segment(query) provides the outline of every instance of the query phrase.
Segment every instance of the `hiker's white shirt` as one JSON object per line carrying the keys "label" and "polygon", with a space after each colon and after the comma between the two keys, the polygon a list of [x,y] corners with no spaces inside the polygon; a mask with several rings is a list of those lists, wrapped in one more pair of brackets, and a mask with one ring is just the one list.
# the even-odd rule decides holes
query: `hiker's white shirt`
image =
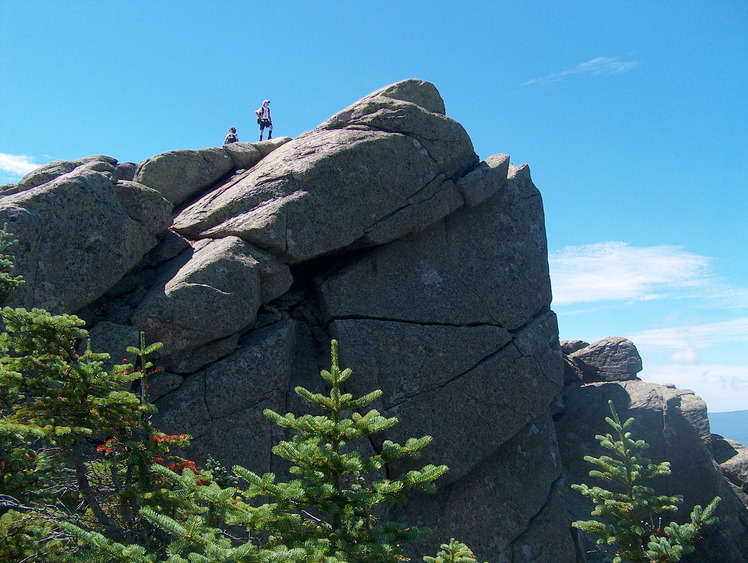
{"label": "hiker's white shirt", "polygon": [[258,111],[258,115],[260,119],[266,120],[270,120],[270,108],[265,106],[262,106]]}

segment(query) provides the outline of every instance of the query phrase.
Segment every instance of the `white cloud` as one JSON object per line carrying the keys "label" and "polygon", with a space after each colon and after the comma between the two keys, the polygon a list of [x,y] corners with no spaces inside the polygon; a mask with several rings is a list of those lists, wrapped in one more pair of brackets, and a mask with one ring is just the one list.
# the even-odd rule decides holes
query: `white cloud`
{"label": "white cloud", "polygon": [[748,367],[717,364],[699,365],[675,365],[671,364],[649,368],[638,374],[645,380],[661,384],[673,384],[679,389],[690,389],[705,400],[710,412],[726,412],[748,409]]}
{"label": "white cloud", "polygon": [[671,360],[678,364],[696,364],[698,361],[698,356],[696,346],[692,345],[688,345],[688,346],[678,350],[669,356]]}
{"label": "white cloud", "polygon": [[681,364],[695,364],[699,362],[698,350],[704,348],[715,345],[733,342],[748,342],[748,316],[724,321],[699,325],[692,325],[640,331],[629,336],[636,346],[647,354],[661,352],[669,353],[671,361]]}
{"label": "white cloud", "polygon": [[634,247],[622,242],[604,242],[587,245],[566,247],[551,253],[549,257],[554,305],[563,305],[611,300],[637,301],[662,298],[666,294],[671,297],[676,293],[685,294],[703,290],[709,281],[708,272],[709,258],[684,251],[681,247],[666,245],[647,247]]}
{"label": "white cloud", "polygon": [[41,165],[33,162],[33,157],[22,155],[13,155],[4,153],[0,153],[0,173],[8,174],[19,178],[34,169]]}
{"label": "white cloud", "polygon": [[739,309],[748,308],[748,288],[731,285],[714,281],[716,283],[711,283],[700,292],[701,296],[709,299],[711,308],[732,309]]}
{"label": "white cloud", "polygon": [[603,57],[597,57],[597,58],[581,63],[572,68],[562,71],[550,74],[540,78],[532,79],[520,85],[523,86],[539,83],[557,82],[571,75],[588,74],[595,76],[619,74],[630,71],[640,63],[633,61],[622,61],[617,58]]}
{"label": "white cloud", "polygon": [[637,342],[641,342],[660,350],[665,350],[679,347],[679,343],[685,338],[696,340],[701,343],[700,347],[708,346],[727,341],[748,341],[748,316],[724,321],[699,325],[683,326],[679,327],[647,330],[636,333],[632,338],[636,337]]}

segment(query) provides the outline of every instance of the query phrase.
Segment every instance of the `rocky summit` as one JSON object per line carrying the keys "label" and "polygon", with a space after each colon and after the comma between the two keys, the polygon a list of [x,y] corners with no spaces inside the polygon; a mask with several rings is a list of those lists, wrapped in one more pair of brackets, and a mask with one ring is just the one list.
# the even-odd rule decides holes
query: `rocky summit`
{"label": "rocky summit", "polygon": [[10,305],[77,314],[89,324],[93,349],[122,359],[140,331],[165,345],[156,361],[167,369],[153,377],[151,392],[159,409],[157,424],[165,431],[194,436],[188,455],[202,463],[210,453],[228,466],[238,463],[258,472],[282,470],[269,451],[279,432],[262,414],[262,409],[303,412],[293,387],[320,388],[319,371],[329,365],[329,341],[339,339],[342,364],[353,369],[350,392],[385,391],[376,408],[401,421],[382,438],[396,440],[428,434],[435,438],[420,461],[450,466],[437,494],[415,496],[408,505],[392,508],[391,519],[433,527],[433,545],[455,536],[470,545],[480,558],[496,562],[567,562],[603,560],[590,541],[569,525],[572,520],[589,517],[589,506],[568,484],[586,481],[585,455],[601,455],[594,435],[606,432],[607,399],[613,399],[623,417],[635,416],[637,435],[651,443],[651,458],[672,461],[673,475],[663,484],[668,494],[683,494],[687,507],[721,496],[720,525],[709,530],[691,561],[748,561],[745,447],[710,434],[705,403],[691,392],[640,381],[641,359],[632,342],[615,337],[591,344],[579,341],[560,342],[551,297],[542,199],[526,165],[516,166],[502,153],[480,161],[464,128],[446,115],[444,102],[432,83],[408,79],[373,92],[299,137],[197,150],[173,150],[138,163],[122,163],[105,155],[52,163],[30,173],[0,196],[0,220],[17,239],[17,270],[28,281],[12,296]]}

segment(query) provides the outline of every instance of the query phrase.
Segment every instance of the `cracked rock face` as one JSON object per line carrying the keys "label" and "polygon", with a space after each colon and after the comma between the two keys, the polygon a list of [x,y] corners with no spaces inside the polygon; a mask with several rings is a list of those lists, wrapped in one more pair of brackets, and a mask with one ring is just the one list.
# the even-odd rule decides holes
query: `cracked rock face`
{"label": "cracked rock face", "polygon": [[[532,420],[501,445],[495,452],[483,459],[461,482],[446,486],[440,495],[423,496],[408,505],[394,507],[389,516],[395,521],[412,521],[419,514],[433,514],[430,523],[435,537],[452,537],[457,523],[461,529],[460,539],[469,545],[475,553],[483,554],[493,562],[576,562],[573,543],[569,533],[563,494],[564,484],[561,461],[557,454],[555,429],[550,416],[546,413]],[[486,518],[486,512],[475,510],[479,505],[492,514],[492,518]],[[418,552],[413,552],[413,560],[418,560]]]}

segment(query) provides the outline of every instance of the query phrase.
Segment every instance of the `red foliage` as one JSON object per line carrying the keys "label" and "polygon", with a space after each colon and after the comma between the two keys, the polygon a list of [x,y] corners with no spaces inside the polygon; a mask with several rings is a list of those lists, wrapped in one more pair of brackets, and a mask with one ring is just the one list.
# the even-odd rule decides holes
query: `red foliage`
{"label": "red foliage", "polygon": [[157,435],[151,436],[150,440],[157,443],[187,440],[189,436],[186,434],[182,434],[178,435]]}
{"label": "red foliage", "polygon": [[194,461],[190,460],[184,460],[176,462],[167,464],[166,467],[171,470],[177,473],[181,474],[184,469],[189,469],[197,474],[201,473],[199,468]]}
{"label": "red foliage", "polygon": [[115,446],[118,440],[117,438],[110,438],[100,445],[96,447],[96,451],[102,452],[106,455],[113,453]]}

